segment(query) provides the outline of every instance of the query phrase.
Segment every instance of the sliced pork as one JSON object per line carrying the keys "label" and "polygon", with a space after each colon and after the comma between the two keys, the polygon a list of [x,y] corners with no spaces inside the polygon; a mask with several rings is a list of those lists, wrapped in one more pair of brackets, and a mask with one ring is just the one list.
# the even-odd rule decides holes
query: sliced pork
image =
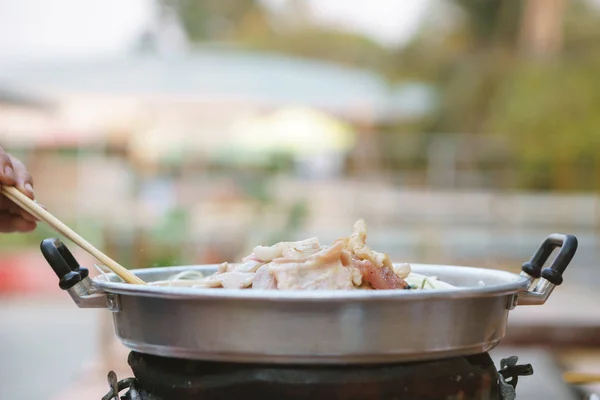
{"label": "sliced pork", "polygon": [[303,259],[298,258],[294,259],[284,258],[279,258],[272,261],[268,266],[270,273],[274,276],[278,290],[325,290],[356,289],[362,282],[362,276],[359,270],[353,266],[345,266],[342,262],[341,256],[343,249],[342,243],[339,243],[331,247],[323,248],[322,250]]}
{"label": "sliced pork", "polygon": [[232,264],[224,263],[218,267],[217,272],[209,276],[191,280],[171,282],[173,286],[218,287],[229,289],[251,288],[261,290],[326,290],[385,289],[409,289],[410,285],[404,279],[411,273],[409,264],[394,265],[386,254],[373,251],[366,243],[367,237],[366,224],[362,219],[355,223],[352,236],[335,240],[332,246],[321,246],[316,237],[294,242],[281,242],[271,246],[256,246],[251,254],[243,258],[241,264]]}

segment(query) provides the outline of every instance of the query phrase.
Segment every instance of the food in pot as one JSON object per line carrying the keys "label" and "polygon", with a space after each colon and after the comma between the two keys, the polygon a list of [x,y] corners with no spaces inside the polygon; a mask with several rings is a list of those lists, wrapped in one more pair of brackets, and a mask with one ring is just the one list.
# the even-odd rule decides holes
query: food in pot
{"label": "food in pot", "polygon": [[316,237],[296,242],[281,242],[271,246],[257,246],[250,255],[242,259],[242,263],[236,264],[222,263],[214,274],[205,277],[198,271],[185,271],[176,275],[167,281],[154,282],[150,285],[209,288],[280,290],[354,290],[359,289],[372,290],[395,289],[448,289],[454,287],[435,278],[412,273],[409,264],[393,264],[386,254],[374,251],[366,243],[367,235],[365,222],[361,219],[355,223],[352,236],[339,239],[329,246],[321,245]]}

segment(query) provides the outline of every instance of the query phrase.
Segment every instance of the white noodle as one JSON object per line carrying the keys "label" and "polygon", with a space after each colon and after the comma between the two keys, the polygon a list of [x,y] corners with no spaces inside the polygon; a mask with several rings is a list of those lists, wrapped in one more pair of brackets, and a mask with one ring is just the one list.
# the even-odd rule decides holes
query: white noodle
{"label": "white noodle", "polygon": [[173,281],[174,280],[195,280],[193,279],[199,280],[204,278],[204,276],[201,272],[193,270],[185,270],[171,277],[169,280]]}
{"label": "white noodle", "polygon": [[[107,282],[109,282],[111,281],[107,273],[111,271],[105,271],[105,269],[108,269],[104,266],[100,266],[96,264],[93,264],[97,271],[99,271]],[[116,279],[120,280],[118,281],[121,282],[125,282],[119,276],[115,274]]]}

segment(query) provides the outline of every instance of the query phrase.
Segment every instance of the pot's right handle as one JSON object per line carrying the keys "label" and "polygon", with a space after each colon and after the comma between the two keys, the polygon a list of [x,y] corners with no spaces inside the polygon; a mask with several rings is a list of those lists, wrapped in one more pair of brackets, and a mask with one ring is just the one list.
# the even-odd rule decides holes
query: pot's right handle
{"label": "pot's right handle", "polygon": [[[518,294],[517,305],[537,305],[545,303],[555,286],[561,285],[563,281],[562,275],[571,261],[578,247],[578,239],[572,235],[555,233],[548,236],[531,259],[522,265],[522,275],[529,277],[532,283],[536,279],[541,278],[535,289]],[[548,260],[553,252],[557,247],[559,251],[549,267],[542,269],[544,265]]]}

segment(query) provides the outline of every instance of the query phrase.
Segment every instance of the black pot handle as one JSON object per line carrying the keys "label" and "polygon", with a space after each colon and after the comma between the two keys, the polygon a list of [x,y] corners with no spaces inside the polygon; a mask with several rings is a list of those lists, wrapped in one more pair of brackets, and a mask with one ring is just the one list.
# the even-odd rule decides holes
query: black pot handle
{"label": "black pot handle", "polygon": [[[555,233],[548,236],[531,259],[531,260],[523,264],[522,271],[535,278],[543,278],[557,286],[563,283],[563,279],[562,275],[571,261],[578,247],[578,241],[576,237],[572,235]],[[556,248],[561,248],[552,262],[550,266],[542,270],[545,263]]]}
{"label": "black pot handle", "polygon": [[48,263],[52,268],[59,279],[59,287],[64,290],[69,289],[82,280],[89,276],[89,271],[85,268],[81,267],[67,247],[59,239],[53,238],[49,238],[42,241],[40,245],[41,252]]}

